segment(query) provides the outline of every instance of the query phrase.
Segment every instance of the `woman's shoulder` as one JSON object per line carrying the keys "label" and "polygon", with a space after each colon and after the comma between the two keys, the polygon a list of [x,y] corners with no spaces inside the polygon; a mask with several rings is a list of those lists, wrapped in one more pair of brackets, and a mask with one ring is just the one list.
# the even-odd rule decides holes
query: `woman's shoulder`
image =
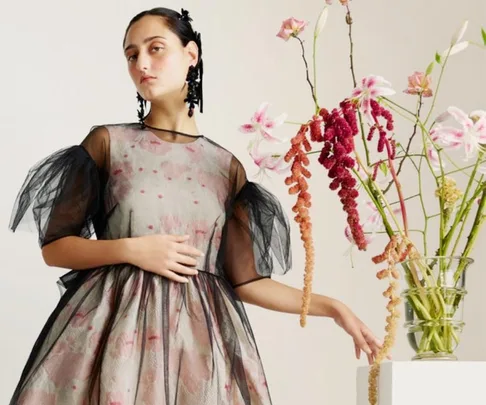
{"label": "woman's shoulder", "polygon": [[116,142],[117,140],[121,140],[131,138],[137,134],[137,129],[139,129],[139,124],[137,123],[127,122],[129,123],[106,123],[93,125],[83,139],[81,145],[88,149],[98,148],[109,149],[112,143]]}
{"label": "woman's shoulder", "polygon": [[107,139],[120,133],[123,133],[129,131],[136,131],[139,127],[139,123],[127,122],[122,123],[111,123],[97,124],[92,126],[88,132],[87,137],[92,137],[100,139]]}

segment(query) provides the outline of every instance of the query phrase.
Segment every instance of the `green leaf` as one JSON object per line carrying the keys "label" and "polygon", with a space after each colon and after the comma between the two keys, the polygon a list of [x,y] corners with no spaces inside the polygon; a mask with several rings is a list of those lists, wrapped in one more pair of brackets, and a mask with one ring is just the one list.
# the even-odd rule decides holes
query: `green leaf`
{"label": "green leaf", "polygon": [[485,46],[486,44],[486,32],[484,28],[482,28],[481,31],[483,42]]}
{"label": "green leaf", "polygon": [[382,162],[379,167],[381,171],[382,171],[385,176],[388,174],[388,167],[386,163],[384,162]]}
{"label": "green leaf", "polygon": [[433,62],[431,62],[428,66],[426,70],[426,76],[430,75],[432,73],[435,63]]}
{"label": "green leaf", "polygon": [[441,55],[437,52],[436,51],[435,59],[438,64],[441,64]]}

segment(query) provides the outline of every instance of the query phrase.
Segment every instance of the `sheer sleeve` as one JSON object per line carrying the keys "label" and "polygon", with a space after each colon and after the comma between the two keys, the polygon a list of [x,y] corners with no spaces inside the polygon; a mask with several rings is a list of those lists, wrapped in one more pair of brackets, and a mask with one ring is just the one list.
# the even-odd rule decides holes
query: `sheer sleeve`
{"label": "sheer sleeve", "polygon": [[291,268],[292,262],[290,235],[290,225],[280,203],[276,197],[262,186],[247,179],[244,168],[237,159],[233,157],[230,174],[231,193],[227,210],[227,217],[222,237],[219,259],[219,263],[232,286],[237,287],[264,278],[269,278],[274,274],[284,274]]}
{"label": "sheer sleeve", "polygon": [[42,247],[58,239],[68,236],[78,236],[89,238],[93,235],[102,231],[103,223],[103,191],[109,171],[109,137],[107,127],[97,126],[92,129],[79,145],[73,145],[56,151],[41,160],[31,167],[17,195],[12,211],[9,228],[13,232],[22,229],[38,232],[38,244]]}

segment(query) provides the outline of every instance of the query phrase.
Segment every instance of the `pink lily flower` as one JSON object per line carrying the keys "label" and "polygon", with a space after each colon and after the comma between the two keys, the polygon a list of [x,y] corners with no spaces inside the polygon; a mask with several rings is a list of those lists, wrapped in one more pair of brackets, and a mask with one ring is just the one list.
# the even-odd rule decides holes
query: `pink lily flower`
{"label": "pink lily flower", "polygon": [[380,76],[370,75],[362,79],[361,84],[357,86],[352,92],[352,98],[359,100],[359,107],[370,125],[374,125],[373,118],[371,112],[371,100],[376,99],[381,96],[386,96],[395,94],[395,91],[391,88],[391,84],[382,77]]}
{"label": "pink lily flower", "polygon": [[447,111],[463,128],[458,128],[439,125],[434,128],[431,135],[440,141],[444,146],[452,148],[464,147],[465,155],[466,160],[470,159],[477,151],[485,150],[486,140],[486,111],[475,111],[468,115],[457,107],[449,107]]}
{"label": "pink lily flower", "polygon": [[429,142],[427,143],[426,152],[429,159],[433,170],[435,171],[439,171],[440,169],[445,167],[445,163],[446,162],[442,161],[442,167],[441,164],[441,160],[439,159],[439,155],[437,151],[433,145]]}
{"label": "pink lily flower", "polygon": [[308,23],[302,20],[295,19],[294,16],[283,21],[282,25],[279,32],[278,31],[277,37],[281,38],[287,41],[292,37],[297,37],[304,29]]}
{"label": "pink lily flower", "polygon": [[286,172],[291,165],[286,163],[284,159],[285,155],[279,155],[271,153],[263,153],[259,150],[260,142],[254,141],[249,144],[249,153],[252,158],[254,162],[259,168],[257,176],[265,175],[267,170],[273,171],[279,174]]}
{"label": "pink lily flower", "polygon": [[251,122],[240,126],[239,131],[245,133],[254,133],[259,131],[263,138],[268,141],[274,143],[280,143],[284,141],[272,135],[271,131],[277,127],[283,124],[286,118],[286,114],[282,114],[279,116],[273,119],[267,117],[267,111],[269,104],[265,102],[260,105],[259,109],[255,113],[251,119]]}
{"label": "pink lily flower", "polygon": [[[377,232],[381,231],[384,227],[383,221],[379,212],[374,203],[368,200],[365,204],[367,208],[372,212],[368,217],[362,224],[363,230],[368,233],[365,236],[366,242],[367,244],[371,243],[374,239]],[[355,243],[352,236],[351,230],[349,225],[347,225],[344,232],[346,237],[354,247]],[[398,207],[392,210],[395,216],[401,214],[401,207]]]}

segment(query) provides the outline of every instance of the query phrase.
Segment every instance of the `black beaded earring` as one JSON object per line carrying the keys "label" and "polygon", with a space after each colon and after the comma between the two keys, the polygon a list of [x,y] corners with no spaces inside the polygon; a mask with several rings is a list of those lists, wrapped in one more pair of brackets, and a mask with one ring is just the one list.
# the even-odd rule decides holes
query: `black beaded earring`
{"label": "black beaded earring", "polygon": [[190,66],[188,71],[187,78],[187,86],[188,86],[186,99],[184,101],[189,104],[189,109],[188,113],[189,117],[192,117],[195,104],[198,104],[199,100],[198,99],[198,84],[197,80],[198,76],[198,70],[194,66]]}
{"label": "black beaded earring", "polygon": [[146,100],[142,98],[142,97],[137,91],[137,98],[139,105],[140,109],[138,110],[137,110],[139,122],[143,128],[145,127],[144,120],[145,116]]}

